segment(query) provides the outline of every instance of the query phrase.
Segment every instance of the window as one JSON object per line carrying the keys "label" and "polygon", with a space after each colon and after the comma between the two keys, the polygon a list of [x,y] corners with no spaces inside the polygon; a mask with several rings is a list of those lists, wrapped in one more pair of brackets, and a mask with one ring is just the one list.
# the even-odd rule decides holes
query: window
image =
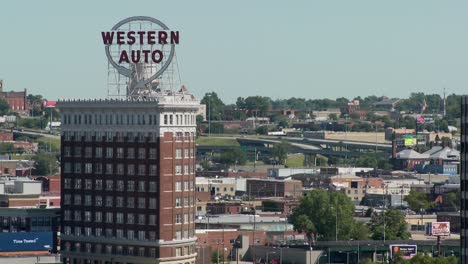
{"label": "window", "polygon": [[145,182],[141,181],[139,182],[138,183],[138,191],[141,192],[145,192]]}
{"label": "window", "polygon": [[149,257],[154,258],[156,258],[156,249],[154,248],[150,248],[149,255]]}
{"label": "window", "polygon": [[[141,247],[138,249],[138,256],[143,257],[145,256],[145,248]],[[139,240],[144,240],[144,238],[140,238],[140,233],[145,231],[139,231]]]}
{"label": "window", "polygon": [[188,197],[184,197],[184,199],[183,203],[184,201],[183,206],[185,207],[189,207],[190,203],[189,205],[189,198]]}
{"label": "window", "polygon": [[124,237],[124,233],[122,229],[117,229],[116,232],[116,237],[120,239],[122,239]]}
{"label": "window", "polygon": [[111,163],[107,163],[109,164],[106,164],[106,174],[112,174],[113,172],[113,165]]}
{"label": "window", "polygon": [[175,238],[176,240],[180,240],[181,238],[181,231],[176,231],[175,234]]}
{"label": "window", "polygon": [[81,189],[81,185],[82,181],[81,179],[75,179],[74,184],[75,182],[75,184],[74,188],[77,189]]}
{"label": "window", "polygon": [[71,189],[71,182],[72,182],[70,178],[65,178],[64,181],[64,188],[67,189]]}
{"label": "window", "polygon": [[124,221],[124,214],[122,213],[116,213],[116,223],[122,224]]}
{"label": "window", "polygon": [[81,173],[81,163],[75,163],[74,166],[74,172],[77,173]]}
{"label": "window", "polygon": [[100,163],[96,163],[95,166],[95,173],[98,174],[102,174],[102,164]]}
{"label": "window", "polygon": [[176,165],[175,168],[175,174],[177,175],[181,175],[182,173],[181,165]]}
{"label": "window", "polygon": [[95,183],[95,190],[102,190],[102,180],[98,179],[100,180],[96,180]]}
{"label": "window", "polygon": [[149,215],[148,224],[151,225],[156,225],[156,215]]}
{"label": "window", "polygon": [[[127,230],[127,239],[132,240],[134,239],[134,231],[132,230]],[[129,255],[133,255],[133,247],[129,247],[128,250]]]}
{"label": "window", "polygon": [[[97,237],[101,237],[102,235],[102,228],[95,228],[95,236]],[[96,253],[101,252],[101,249],[100,245],[96,245]]]}
{"label": "window", "polygon": [[113,223],[114,221],[113,217],[113,213],[111,212],[106,212],[106,223]]}
{"label": "window", "polygon": [[146,202],[145,198],[138,198],[138,208],[143,209],[147,208],[146,207]]}
{"label": "window", "polygon": [[183,174],[185,175],[189,175],[189,166],[188,165],[184,165]]}
{"label": "window", "polygon": [[190,157],[194,157],[194,149],[191,148],[190,151]]}
{"label": "window", "polygon": [[111,228],[107,228],[106,227],[105,232],[106,237],[113,237],[113,230]]}
{"label": "window", "polygon": [[87,222],[91,222],[91,212],[89,211],[85,211],[84,217],[84,221]]}
{"label": "window", "polygon": [[124,165],[122,164],[117,164],[117,174],[119,175],[123,175],[124,173]]}
{"label": "window", "polygon": [[[127,224],[134,224],[134,214],[130,213],[128,213],[127,216]],[[130,240],[130,237],[129,238]]]}
{"label": "window", "polygon": [[113,197],[111,196],[107,196],[106,199],[106,207],[113,207]]}
{"label": "window", "polygon": [[106,180],[106,190],[108,191],[112,191],[113,189],[113,180]]}
{"label": "window", "polygon": [[116,190],[119,191],[124,191],[124,182],[123,180],[119,180],[117,181]]}
{"label": "window", "polygon": [[113,158],[113,148],[109,147],[107,148],[106,149],[106,158]]}
{"label": "window", "polygon": [[155,148],[150,148],[149,151],[149,159],[157,159],[157,149]]}
{"label": "window", "polygon": [[86,190],[91,190],[92,188],[92,180],[90,179],[86,179],[85,182],[85,186],[84,186]]}
{"label": "window", "polygon": [[138,214],[138,224],[143,225],[147,224],[146,223],[145,218],[145,214]]}
{"label": "window", "polygon": [[156,182],[149,182],[149,192],[156,192],[157,190]]}
{"label": "window", "polygon": [[186,212],[184,215],[184,222],[185,224],[189,223],[188,216],[188,215]]}
{"label": "window", "polygon": [[156,176],[157,174],[157,165],[150,165],[149,169],[150,167],[149,175],[152,176]]}
{"label": "window", "polygon": [[69,210],[64,210],[64,220],[68,221],[71,220],[71,211]]}
{"label": "window", "polygon": [[85,147],[85,157],[87,158],[91,158],[92,156],[92,147]]}
{"label": "window", "polygon": [[184,158],[189,158],[189,149],[185,148],[184,151]]}
{"label": "window", "polygon": [[117,197],[116,198],[116,207],[123,207],[124,203],[124,201],[123,197],[119,196]]}
{"label": "window", "polygon": [[64,197],[64,205],[70,205],[71,203],[71,195],[69,194],[65,194]]}
{"label": "window", "polygon": [[177,224],[181,224],[182,223],[181,220],[181,215],[180,214],[176,214],[175,223]]}
{"label": "window", "polygon": [[135,153],[134,148],[128,148],[127,151],[127,158],[133,158],[135,157]]}
{"label": "window", "polygon": [[149,240],[154,241],[156,240],[156,232],[154,231],[149,231]]}
{"label": "window", "polygon": [[144,177],[145,173],[145,165],[141,164],[139,165],[138,166],[138,175],[143,175]]}
{"label": "window", "polygon": [[127,184],[127,191],[134,191],[135,187],[135,182],[133,181],[128,181]]}
{"label": "window", "polygon": [[74,215],[74,220],[77,221],[81,221],[81,212],[79,210],[75,210]]}
{"label": "window", "polygon": [[181,256],[182,254],[182,248],[178,247],[177,249],[176,247],[176,256]]}
{"label": "window", "polygon": [[97,158],[101,158],[102,156],[102,148],[100,147],[96,147],[95,152],[95,157]]}
{"label": "window", "polygon": [[181,191],[181,182],[176,182],[175,185],[175,191]]}
{"label": "window", "polygon": [[156,209],[157,207],[157,202],[156,198],[149,198],[149,209]]}
{"label": "window", "polygon": [[141,159],[145,159],[146,157],[146,152],[145,148],[139,148],[138,151],[138,158]]}
{"label": "window", "polygon": [[178,196],[176,199],[175,197],[175,206],[177,207],[181,207],[181,200]]}
{"label": "window", "polygon": [[182,151],[179,147],[178,149],[177,147],[175,155],[176,159],[178,159],[182,158]]}
{"label": "window", "polygon": [[184,188],[183,186],[184,190],[183,188],[184,191],[188,191],[189,189],[188,181],[184,181]]}
{"label": "window", "polygon": [[127,200],[127,208],[134,208],[134,205],[135,201],[133,197],[128,197]]}
{"label": "window", "polygon": [[71,147],[67,146],[65,147],[64,148],[64,157],[70,157],[72,156]]}
{"label": "window", "polygon": [[87,174],[91,174],[92,172],[92,163],[85,163],[85,173]]}
{"label": "window", "polygon": [[128,166],[127,164],[127,175],[134,175],[135,173],[135,166],[133,164],[129,164]]}
{"label": "window", "polygon": [[184,230],[183,233],[183,237],[184,239],[188,239],[188,230]]}
{"label": "window", "polygon": [[[81,227],[75,227],[75,233],[74,231],[75,235],[76,236],[80,236],[81,234]],[[79,251],[79,246],[77,246],[77,251]],[[78,243],[77,243],[78,245],[80,244]]]}
{"label": "window", "polygon": [[95,205],[98,206],[102,206],[102,196],[95,196]]}
{"label": "window", "polygon": [[67,173],[71,173],[72,171],[71,166],[72,168],[71,163],[67,162],[65,162],[64,165],[64,172]]}
{"label": "window", "polygon": [[118,149],[117,147],[117,158],[124,158],[124,148],[119,147]]}
{"label": "window", "polygon": [[84,205],[87,206],[91,206],[92,204],[92,199],[91,195],[85,195],[85,200]]}
{"label": "window", "polygon": [[75,147],[74,150],[74,156],[77,157],[81,157],[81,147]]}

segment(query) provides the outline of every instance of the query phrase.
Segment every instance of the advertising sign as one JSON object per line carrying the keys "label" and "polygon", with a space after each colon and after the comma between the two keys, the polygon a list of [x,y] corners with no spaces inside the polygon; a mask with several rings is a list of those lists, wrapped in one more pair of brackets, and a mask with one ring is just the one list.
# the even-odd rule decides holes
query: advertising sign
{"label": "advertising sign", "polygon": [[417,245],[390,245],[390,257],[393,258],[394,258],[394,256],[398,254],[402,256],[405,259],[409,259],[413,257],[413,256],[417,254]]}
{"label": "advertising sign", "polygon": [[16,232],[14,233],[0,233],[0,252],[10,252],[33,251],[48,251],[52,249],[53,245],[53,232]]}
{"label": "advertising sign", "polygon": [[44,101],[43,103],[43,107],[46,108],[55,108],[56,106],[56,101]]}
{"label": "advertising sign", "polygon": [[450,234],[450,222],[432,222],[431,233],[434,236],[449,236]]}
{"label": "advertising sign", "polygon": [[413,135],[406,135],[404,138],[404,146],[408,146],[407,147],[416,145],[416,138],[413,137]]}

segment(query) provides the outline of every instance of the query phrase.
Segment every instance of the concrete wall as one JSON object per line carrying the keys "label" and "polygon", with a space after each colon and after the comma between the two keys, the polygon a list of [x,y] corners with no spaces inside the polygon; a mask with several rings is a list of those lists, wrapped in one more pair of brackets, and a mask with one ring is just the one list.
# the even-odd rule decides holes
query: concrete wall
{"label": "concrete wall", "polygon": [[268,253],[268,260],[276,259],[279,263],[280,258],[282,258],[284,264],[288,263],[301,264],[313,264],[318,263],[319,258],[323,251],[315,250],[310,250],[291,248],[276,248],[260,246],[255,246],[254,248],[250,247],[249,254],[245,256],[249,258],[250,261],[252,256],[251,254],[255,254],[255,258],[258,260],[261,259],[266,260]]}

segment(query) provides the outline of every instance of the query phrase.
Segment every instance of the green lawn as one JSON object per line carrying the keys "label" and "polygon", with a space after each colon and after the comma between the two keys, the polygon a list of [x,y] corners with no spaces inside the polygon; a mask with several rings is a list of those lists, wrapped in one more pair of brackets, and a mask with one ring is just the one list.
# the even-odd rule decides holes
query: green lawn
{"label": "green lawn", "polygon": [[53,151],[59,151],[60,149],[60,139],[58,138],[40,137],[35,141],[40,142],[42,142],[48,145],[50,144],[52,148]]}
{"label": "green lawn", "polygon": [[199,137],[197,140],[197,144],[201,146],[234,146],[238,147],[240,146],[236,139],[232,138],[212,137]]}
{"label": "green lawn", "polygon": [[300,154],[301,155],[292,155],[288,157],[285,163],[285,167],[286,166],[290,168],[295,168],[304,167],[304,155]]}

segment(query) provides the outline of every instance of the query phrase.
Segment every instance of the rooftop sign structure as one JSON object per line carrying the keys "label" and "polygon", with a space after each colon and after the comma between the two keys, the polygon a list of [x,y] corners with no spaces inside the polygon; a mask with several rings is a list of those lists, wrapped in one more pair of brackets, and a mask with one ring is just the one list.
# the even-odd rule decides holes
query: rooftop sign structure
{"label": "rooftop sign structure", "polygon": [[175,57],[175,46],[179,44],[180,40],[180,36],[179,31],[170,30],[169,27],[162,22],[154,18],[145,16],[134,16],[122,20],[112,27],[110,31],[102,31],[101,35],[109,65],[108,84],[108,96],[145,97],[156,91],[171,90],[176,86],[174,82],[174,77],[178,77],[177,63]]}

